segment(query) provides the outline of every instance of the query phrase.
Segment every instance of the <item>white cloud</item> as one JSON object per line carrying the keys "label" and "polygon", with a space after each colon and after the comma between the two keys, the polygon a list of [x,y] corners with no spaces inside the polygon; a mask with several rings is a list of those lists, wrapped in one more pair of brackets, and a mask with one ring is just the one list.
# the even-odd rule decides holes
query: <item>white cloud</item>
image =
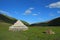
{"label": "white cloud", "polygon": [[35,16],[39,14],[33,14]]}
{"label": "white cloud", "polygon": [[53,14],[48,14],[51,16],[56,16]]}
{"label": "white cloud", "polygon": [[26,10],[24,14],[26,15],[32,13],[32,10],[35,8],[30,8]]}
{"label": "white cloud", "polygon": [[60,14],[60,11],[58,11],[56,12]]}
{"label": "white cloud", "polygon": [[5,14],[3,13],[9,14],[9,12],[1,10],[0,9],[0,13],[2,13]]}
{"label": "white cloud", "polygon": [[26,9],[25,14],[29,14],[33,11],[30,10],[27,10]]}
{"label": "white cloud", "polygon": [[33,14],[31,14],[35,16],[40,15],[40,12],[36,12],[38,13]]}
{"label": "white cloud", "polygon": [[60,1],[58,2],[52,3],[45,7],[54,8],[60,8]]}
{"label": "white cloud", "polygon": [[35,8],[30,8],[28,9],[33,10]]}

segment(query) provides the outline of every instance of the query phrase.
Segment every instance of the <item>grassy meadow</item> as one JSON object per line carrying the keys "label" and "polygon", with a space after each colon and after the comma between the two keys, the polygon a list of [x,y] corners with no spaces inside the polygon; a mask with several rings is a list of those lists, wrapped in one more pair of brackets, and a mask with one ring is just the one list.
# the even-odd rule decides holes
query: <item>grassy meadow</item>
{"label": "grassy meadow", "polygon": [[55,33],[57,34],[52,35],[41,33],[43,32],[49,28],[49,27],[29,27],[29,30],[22,32],[24,31],[18,32],[14,32],[8,31],[9,26],[11,26],[11,24],[3,23],[4,22],[1,23],[0,21],[0,40],[60,40],[60,27],[52,27],[54,26],[50,27]]}

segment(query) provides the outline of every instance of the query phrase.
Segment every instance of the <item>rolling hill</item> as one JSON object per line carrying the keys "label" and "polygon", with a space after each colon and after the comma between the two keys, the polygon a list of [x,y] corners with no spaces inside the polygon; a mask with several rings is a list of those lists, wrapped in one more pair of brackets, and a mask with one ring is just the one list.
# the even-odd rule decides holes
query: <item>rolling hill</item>
{"label": "rolling hill", "polygon": [[60,17],[59,17],[57,18],[56,18],[48,22],[49,24],[49,26],[60,26]]}
{"label": "rolling hill", "polygon": [[60,26],[60,17],[53,19],[47,22],[35,23],[30,25],[33,26]]}
{"label": "rolling hill", "polygon": [[[1,14],[0,15],[1,15],[0,18],[0,40],[60,40],[60,31],[59,33],[60,27],[56,26],[58,27],[51,26],[53,27],[49,27],[49,28],[53,30],[56,34],[52,35],[45,34],[41,33],[48,29],[48,27],[42,27],[43,26],[40,27],[36,26],[38,27],[34,26],[36,27],[29,27],[29,30],[25,31],[17,32],[13,32],[8,30],[9,26],[12,25],[13,22],[14,24],[14,21],[12,21],[12,23],[11,22],[11,20],[17,20],[18,19],[12,18],[11,17]],[[23,22],[26,22],[24,21],[20,20]],[[8,22],[6,21],[9,20]],[[2,20],[2,18],[3,18],[3,19]]]}
{"label": "rolling hill", "polygon": [[18,20],[16,19],[3,14],[0,14],[0,22],[4,22],[12,24]]}
{"label": "rolling hill", "polygon": [[[17,21],[17,19],[10,17],[4,14],[1,14],[0,12],[0,23],[4,23],[13,24]],[[29,25],[30,24],[26,22],[22,20],[21,20],[25,25]]]}

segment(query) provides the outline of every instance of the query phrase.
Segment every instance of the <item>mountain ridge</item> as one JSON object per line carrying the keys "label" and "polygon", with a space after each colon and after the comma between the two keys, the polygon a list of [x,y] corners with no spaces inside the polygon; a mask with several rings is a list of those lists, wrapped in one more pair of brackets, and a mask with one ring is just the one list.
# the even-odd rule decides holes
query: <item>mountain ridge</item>
{"label": "mountain ridge", "polygon": [[38,23],[31,24],[31,26],[60,26],[60,17],[56,17],[58,18],[55,18],[47,22],[48,21],[44,22]]}
{"label": "mountain ridge", "polygon": [[[4,23],[14,24],[17,20],[17,19],[10,17],[4,14],[0,14],[0,22],[6,22]],[[26,24],[24,25],[28,25],[30,24],[25,21],[21,20],[19,20],[23,22],[22,23]]]}

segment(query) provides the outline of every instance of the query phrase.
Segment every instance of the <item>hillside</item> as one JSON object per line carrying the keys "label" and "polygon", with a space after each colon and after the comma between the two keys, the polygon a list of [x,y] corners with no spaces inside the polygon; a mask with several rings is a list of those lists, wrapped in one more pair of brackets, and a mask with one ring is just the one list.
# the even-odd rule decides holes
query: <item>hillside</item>
{"label": "hillside", "polygon": [[[0,20],[1,24],[2,22],[6,23],[13,24],[18,20],[16,19],[3,14],[0,14]],[[26,22],[22,20],[21,20],[25,25],[29,25],[30,24]]]}
{"label": "hillside", "polygon": [[57,18],[56,18],[48,22],[49,24],[49,26],[60,26],[60,17],[59,17]]}
{"label": "hillside", "polygon": [[30,25],[33,26],[60,26],[60,17],[53,19],[47,22],[35,23]]}
{"label": "hillside", "polygon": [[60,27],[56,26],[58,27],[51,26],[53,27],[49,27],[57,34],[51,35],[50,35],[42,33],[43,32],[49,28],[47,27],[41,27],[43,26],[39,27],[38,26],[36,27],[29,27],[29,30],[25,31],[15,32],[9,31],[8,29],[11,24],[6,23],[2,22],[0,25],[0,40],[60,40],[60,34],[59,30],[60,32]]}
{"label": "hillside", "polygon": [[[50,27],[41,27],[43,26],[39,27],[38,26],[36,27],[37,26],[33,27],[29,27],[29,30],[26,31],[14,32],[8,30],[9,26],[13,25],[12,24],[8,22],[6,22],[7,20],[6,21],[1,18],[1,16],[0,17],[0,40],[60,40],[60,31],[59,33],[60,27],[59,26],[55,27],[54,26]],[[43,32],[49,28],[50,28],[57,34],[51,35],[50,35],[42,33]],[[6,16],[4,17],[2,18],[5,18],[6,17],[7,19],[12,20],[14,20],[10,17],[3,15],[2,13],[1,15]],[[26,22],[24,21],[20,20],[24,23]]]}
{"label": "hillside", "polygon": [[18,20],[16,19],[3,14],[0,14],[0,22],[4,22],[12,24]]}
{"label": "hillside", "polygon": [[47,26],[47,23],[45,22],[41,22],[43,23],[36,23],[29,25],[32,26]]}

